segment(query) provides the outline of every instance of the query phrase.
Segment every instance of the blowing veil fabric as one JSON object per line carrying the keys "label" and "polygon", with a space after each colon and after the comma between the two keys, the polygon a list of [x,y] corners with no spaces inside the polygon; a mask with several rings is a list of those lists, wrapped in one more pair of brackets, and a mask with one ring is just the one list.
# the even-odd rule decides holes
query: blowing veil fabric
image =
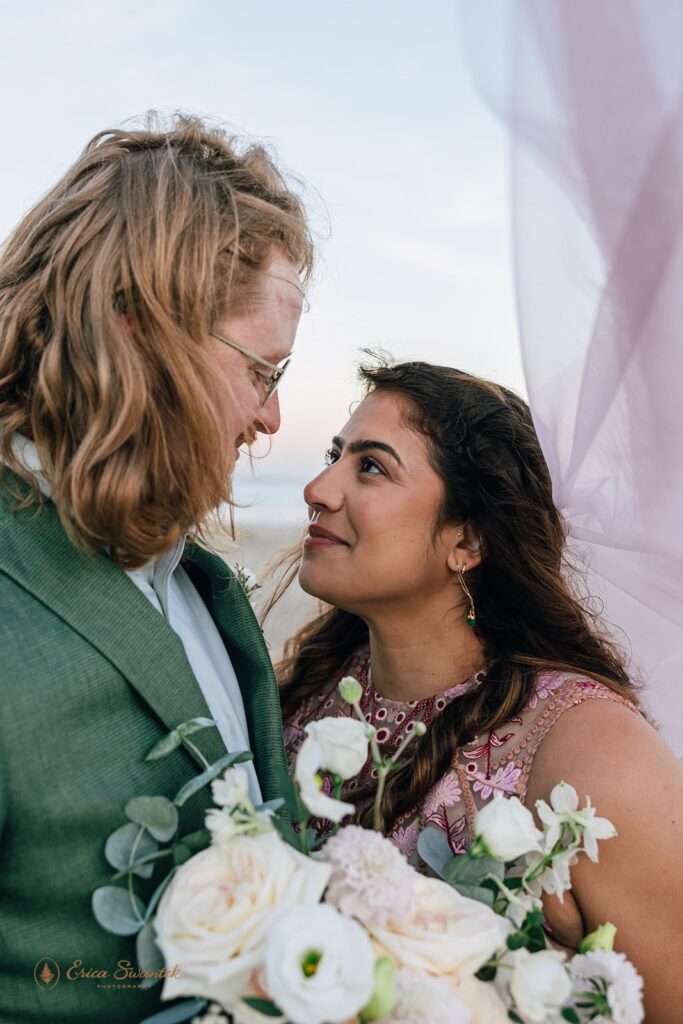
{"label": "blowing veil fabric", "polygon": [[616,640],[630,653],[632,673],[643,681],[643,702],[677,754],[683,755],[683,59],[683,0],[487,0],[487,5],[457,4],[464,49],[478,86],[509,131],[515,284],[524,368],[533,418],[552,475],[555,501],[568,521],[573,558],[587,566],[587,589],[599,596]]}

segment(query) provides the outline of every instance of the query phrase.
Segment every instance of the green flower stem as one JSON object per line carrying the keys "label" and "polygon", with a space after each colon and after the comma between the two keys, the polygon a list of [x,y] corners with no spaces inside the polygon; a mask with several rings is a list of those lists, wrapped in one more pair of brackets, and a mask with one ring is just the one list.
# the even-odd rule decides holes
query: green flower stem
{"label": "green flower stem", "polygon": [[[131,870],[128,874],[128,891],[131,908],[136,919],[140,921],[143,920],[137,908],[135,900],[135,895],[133,885],[133,874]],[[140,826],[138,834],[132,846],[130,857],[130,863],[134,862],[134,856],[142,836],[145,830],[144,826]]]}
{"label": "green flower stem", "polygon": [[208,770],[211,766],[199,749],[190,740],[183,736],[183,744],[193,752],[201,762],[203,764],[204,768]]}
{"label": "green flower stem", "polygon": [[[340,800],[343,784],[343,780],[341,776],[335,774],[333,777],[333,796],[335,800]],[[339,832],[341,823],[338,822],[334,824],[332,832],[333,835]]]}
{"label": "green flower stem", "polygon": [[374,804],[373,823],[375,830],[382,832],[382,825],[381,808],[387,775],[392,771],[390,766],[381,761],[376,763],[378,774],[378,781]]}

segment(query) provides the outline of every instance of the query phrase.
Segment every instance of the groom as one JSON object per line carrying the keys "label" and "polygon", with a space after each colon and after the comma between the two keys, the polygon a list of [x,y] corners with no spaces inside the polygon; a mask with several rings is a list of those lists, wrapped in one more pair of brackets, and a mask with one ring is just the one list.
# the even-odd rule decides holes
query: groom
{"label": "groom", "polygon": [[[128,1024],[158,1010],[160,986],[144,991],[115,977],[120,960],[136,963],[135,937],[113,935],[96,924],[91,907],[92,892],[112,879],[103,848],[109,834],[127,821],[122,808],[136,794],[173,796],[184,782],[226,752],[250,747],[256,756],[249,784],[254,801],[275,796],[277,770],[284,765],[278,695],[263,637],[239,583],[221,560],[195,542],[208,515],[230,497],[230,481],[239,446],[280,428],[277,384],[294,343],[312,252],[303,210],[270,158],[259,146],[242,146],[196,119],[179,117],[169,126],[104,132],[93,139],[71,170],[20,222],[0,259],[0,972],[0,1023]],[[144,761],[149,749],[178,724],[200,715],[216,722],[164,760]],[[206,788],[183,807],[183,831],[202,828]],[[156,878],[135,885],[148,898],[158,882]]]}

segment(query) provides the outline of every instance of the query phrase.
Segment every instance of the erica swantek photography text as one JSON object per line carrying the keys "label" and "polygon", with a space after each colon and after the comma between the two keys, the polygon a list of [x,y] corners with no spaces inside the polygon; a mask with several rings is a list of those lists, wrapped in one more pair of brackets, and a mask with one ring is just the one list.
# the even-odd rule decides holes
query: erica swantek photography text
{"label": "erica swantek photography text", "polygon": [[180,967],[176,964],[170,967],[165,967],[155,971],[143,970],[128,960],[119,960],[114,967],[88,964],[81,959],[75,958],[65,970],[60,970],[58,962],[51,958],[44,958],[35,965],[34,973],[37,982],[43,987],[55,987],[61,975],[67,982],[82,981],[107,982],[106,986],[98,985],[98,987],[116,987],[117,982],[123,987],[134,987],[148,979],[179,979],[181,975]]}

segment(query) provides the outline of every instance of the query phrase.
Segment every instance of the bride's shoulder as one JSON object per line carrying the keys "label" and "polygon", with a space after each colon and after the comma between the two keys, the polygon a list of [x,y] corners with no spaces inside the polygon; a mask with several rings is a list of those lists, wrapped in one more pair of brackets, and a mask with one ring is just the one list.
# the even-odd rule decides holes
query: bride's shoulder
{"label": "bride's shoulder", "polygon": [[535,756],[528,787],[528,802],[531,807],[538,798],[547,799],[551,788],[561,780],[570,782],[580,795],[590,795],[596,804],[599,794],[609,795],[610,801],[619,794],[630,794],[629,799],[672,772],[683,776],[683,770],[668,746],[639,709],[627,698],[604,684],[576,675],[541,673],[538,685],[543,685],[543,677],[563,675],[563,679],[558,691],[564,695],[562,712],[544,734]]}

